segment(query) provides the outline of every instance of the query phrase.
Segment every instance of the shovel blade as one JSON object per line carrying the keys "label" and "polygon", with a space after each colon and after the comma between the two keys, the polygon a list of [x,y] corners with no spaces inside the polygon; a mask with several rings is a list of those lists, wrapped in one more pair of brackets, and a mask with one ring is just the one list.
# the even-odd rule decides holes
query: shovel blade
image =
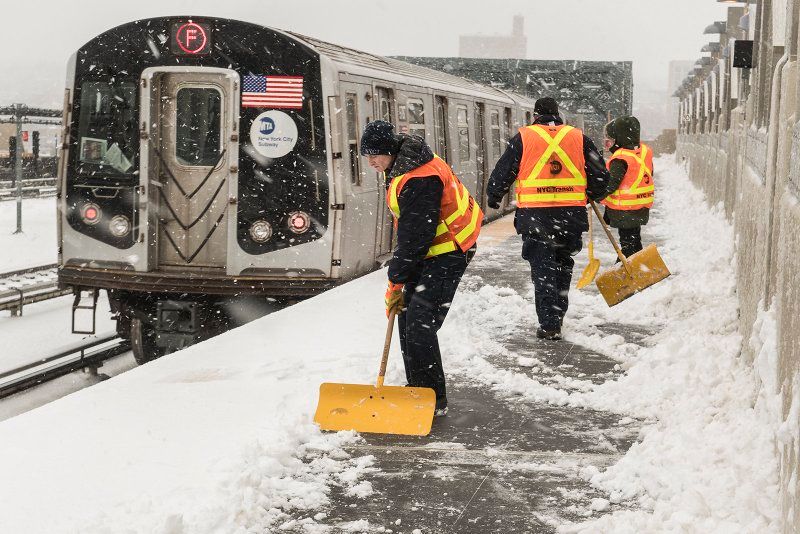
{"label": "shovel blade", "polygon": [[610,308],[638,292],[666,278],[671,274],[657,250],[656,245],[652,244],[626,259],[633,277],[629,276],[625,268],[621,263],[599,275],[596,281],[598,289]]}
{"label": "shovel blade", "polygon": [[582,289],[590,284],[596,277],[600,267],[600,263],[599,259],[591,259],[584,270],[581,276],[576,285],[577,289]]}
{"label": "shovel blade", "polygon": [[434,389],[428,388],[389,386],[384,386],[332,383],[323,383],[320,387],[320,397],[314,420],[322,430],[338,431],[343,430],[353,430],[358,432],[425,436],[430,434],[436,402]]}

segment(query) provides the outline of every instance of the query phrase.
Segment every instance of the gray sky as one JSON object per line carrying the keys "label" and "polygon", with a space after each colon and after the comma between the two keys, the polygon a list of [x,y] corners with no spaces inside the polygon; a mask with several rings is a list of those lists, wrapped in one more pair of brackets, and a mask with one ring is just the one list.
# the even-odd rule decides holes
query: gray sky
{"label": "gray sky", "polygon": [[445,1],[425,0],[226,0],[75,0],[23,0],[3,5],[3,29],[0,33],[0,65],[4,77],[0,87],[0,106],[15,102],[60,107],[66,61],[72,52],[92,37],[116,25],[136,19],[170,15],[210,15],[238,19],[294,31],[382,55],[457,56],[459,34],[510,34],[513,14],[525,15],[529,59],[633,60],[637,99],[644,97],[644,92],[666,88],[668,62],[673,59],[698,59],[700,47],[713,36],[701,35],[706,24],[724,18],[725,7],[714,0],[475,0]]}

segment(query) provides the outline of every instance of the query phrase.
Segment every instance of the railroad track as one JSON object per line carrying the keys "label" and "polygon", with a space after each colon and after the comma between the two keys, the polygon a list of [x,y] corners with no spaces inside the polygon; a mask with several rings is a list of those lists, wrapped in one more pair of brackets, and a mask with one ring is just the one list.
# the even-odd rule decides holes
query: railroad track
{"label": "railroad track", "polygon": [[130,349],[130,343],[114,334],[107,334],[102,336],[64,348],[38,360],[16,368],[0,372],[0,398],[6,397],[81,369],[96,369],[105,361]]}
{"label": "railroad track", "polygon": [[0,273],[0,311],[9,310],[12,315],[22,315],[23,309],[25,305],[54,298],[72,293],[72,289],[59,289],[57,268],[57,264],[48,264],[20,270]]}

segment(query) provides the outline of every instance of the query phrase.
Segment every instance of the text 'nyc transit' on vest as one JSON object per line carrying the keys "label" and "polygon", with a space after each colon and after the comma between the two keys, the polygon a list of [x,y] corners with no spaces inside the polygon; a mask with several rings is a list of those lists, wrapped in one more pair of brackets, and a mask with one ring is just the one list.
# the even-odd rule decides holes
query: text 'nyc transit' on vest
{"label": "text 'nyc transit' on vest", "polygon": [[483,212],[446,162],[435,155],[433,160],[407,173],[392,179],[387,194],[387,204],[394,216],[396,226],[401,215],[398,200],[404,185],[411,179],[422,177],[438,176],[443,185],[443,192],[440,211],[440,218],[435,237],[426,256],[428,258],[454,251],[459,249],[464,253],[474,245],[479,235],[483,217]]}
{"label": "text 'nyc transit' on vest", "polygon": [[586,190],[587,182],[584,156],[583,135],[580,130],[566,125],[535,125],[525,126],[519,130],[523,145],[523,153],[516,184],[516,199],[518,208],[531,208],[585,206],[587,202]]}
{"label": "text 'nyc transit' on vest", "polygon": [[612,155],[607,164],[609,169],[613,160],[618,159],[627,162],[627,171],[617,190],[601,202],[610,209],[628,211],[652,207],[654,198],[653,163],[652,150],[646,144],[642,144],[634,150],[626,149],[619,149]]}

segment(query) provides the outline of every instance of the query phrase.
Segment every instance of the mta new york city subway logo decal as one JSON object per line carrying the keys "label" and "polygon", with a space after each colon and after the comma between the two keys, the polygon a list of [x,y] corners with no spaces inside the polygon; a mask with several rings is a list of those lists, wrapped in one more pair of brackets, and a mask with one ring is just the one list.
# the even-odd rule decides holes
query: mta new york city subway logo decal
{"label": "mta new york city subway logo decal", "polygon": [[260,133],[264,135],[268,135],[273,133],[275,129],[275,124],[274,120],[269,117],[265,117],[260,120],[261,127],[260,125]]}
{"label": "mta new york city subway logo decal", "polygon": [[286,113],[278,110],[269,110],[258,115],[253,122],[250,129],[250,143],[257,153],[269,158],[278,158],[289,154],[294,148],[298,139],[298,130],[293,118]]}

